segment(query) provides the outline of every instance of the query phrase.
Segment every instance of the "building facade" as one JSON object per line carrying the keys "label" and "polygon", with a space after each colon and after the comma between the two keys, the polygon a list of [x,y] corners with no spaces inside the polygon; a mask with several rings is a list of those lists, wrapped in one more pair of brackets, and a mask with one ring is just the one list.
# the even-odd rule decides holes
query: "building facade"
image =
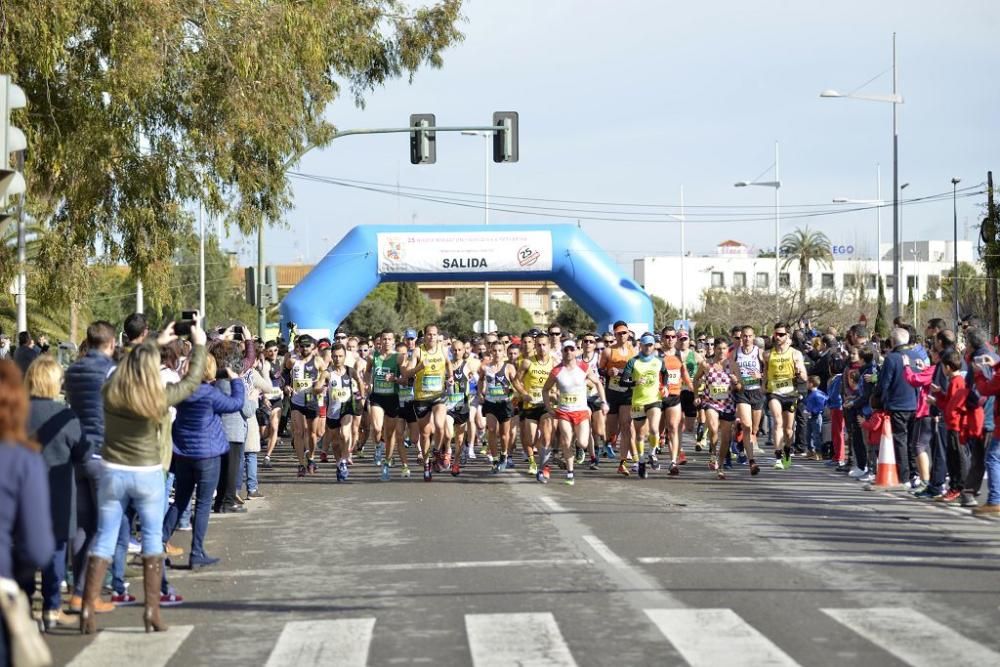
{"label": "building facade", "polygon": [[[705,290],[758,290],[774,293],[775,258],[755,256],[750,247],[737,241],[728,240],[719,244],[713,256],[675,256],[645,257],[634,261],[632,277],[650,293],[679,308],[683,305],[689,313],[702,308]],[[807,275],[806,297],[815,298],[828,295],[852,303],[863,289],[870,300],[877,295],[878,275],[884,275],[886,300],[892,303],[895,286],[892,279],[893,247],[885,243],[881,249],[882,260],[850,257],[841,246],[834,250],[832,264],[823,266],[813,263]],[[901,246],[901,272],[904,284],[900,300],[905,303],[909,297],[909,287],[913,288],[914,298],[920,300],[929,294],[938,296],[942,278],[953,269],[953,241],[906,241]],[[797,262],[779,270],[778,281],[780,289],[799,290],[800,274]],[[976,258],[971,241],[957,241],[958,260],[976,265]]]}

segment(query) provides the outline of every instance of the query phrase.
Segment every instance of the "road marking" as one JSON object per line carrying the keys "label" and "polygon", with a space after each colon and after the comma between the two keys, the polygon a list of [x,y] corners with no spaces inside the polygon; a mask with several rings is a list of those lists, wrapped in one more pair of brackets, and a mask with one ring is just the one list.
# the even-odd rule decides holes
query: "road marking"
{"label": "road marking", "polygon": [[546,496],[539,497],[540,502],[548,508],[551,512],[556,513],[564,513],[567,511],[559,503],[550,497]]}
{"label": "road marking", "polygon": [[[916,563],[927,564],[927,556],[922,556],[852,553],[829,553],[822,555],[796,555],[726,556],[680,556],[640,557],[635,560],[641,564],[728,564],[773,562],[782,563],[839,563],[848,562],[900,564],[905,563]],[[934,557],[942,564],[952,563],[994,561],[1000,560],[1000,555],[990,554],[969,554],[971,555],[953,557],[938,555]]]}
{"label": "road marking", "polygon": [[[533,559],[511,560],[461,561],[449,561],[414,563],[377,563],[365,566],[366,571],[388,572],[403,571],[427,571],[461,569],[523,567],[541,566],[586,565],[593,564],[593,560],[582,558],[574,559]],[[219,570],[208,568],[194,571],[178,570],[177,574],[186,577],[244,577],[248,578],[265,577],[286,577],[290,574],[307,574],[316,570],[312,566],[280,569]]]}
{"label": "road marking", "polygon": [[692,667],[714,667],[718,665],[737,666],[794,666],[798,664],[770,640],[729,609],[646,609],[645,613]]}
{"label": "road marking", "polygon": [[530,665],[534,667],[570,667],[576,664],[552,614],[548,613],[504,613],[498,614],[465,614],[466,629],[473,666],[478,667],[507,667],[511,665]]}
{"label": "road marking", "polygon": [[191,632],[194,626],[171,626],[164,632],[145,633],[143,628],[137,627],[103,629],[97,634],[96,639],[83,650],[69,663],[68,667],[85,667],[98,665],[102,667],[124,667],[134,665],[138,656],[142,656],[141,662],[144,667],[164,667]]}
{"label": "road marking", "polygon": [[937,667],[942,664],[1000,665],[1000,654],[977,642],[967,638],[935,620],[915,610],[907,608],[860,608],[856,609],[821,609],[825,613],[898,659],[914,667]]}
{"label": "road marking", "polygon": [[362,667],[366,665],[376,618],[351,619],[304,621],[287,622],[266,664],[266,667],[298,667],[302,665],[327,665],[341,667]]}
{"label": "road marking", "polygon": [[626,565],[625,561],[611,550],[605,543],[595,536],[589,535],[583,535],[582,538],[603,560],[610,564],[617,566],[622,566]]}

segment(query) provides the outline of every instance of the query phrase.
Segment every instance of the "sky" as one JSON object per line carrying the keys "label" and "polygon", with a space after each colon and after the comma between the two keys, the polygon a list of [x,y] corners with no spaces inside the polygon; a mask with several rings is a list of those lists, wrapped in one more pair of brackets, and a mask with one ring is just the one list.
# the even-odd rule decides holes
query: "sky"
{"label": "sky", "polygon": [[[871,94],[891,93],[892,33],[897,35],[899,167],[904,200],[950,192],[952,177],[962,178],[959,188],[985,183],[987,169],[1000,168],[1000,87],[996,82],[1000,5],[996,0],[711,1],[469,0],[465,6],[464,41],[445,52],[442,69],[420,69],[411,82],[399,79],[370,94],[362,110],[346,95],[330,106],[328,117],[339,129],[407,126],[410,113],[435,113],[438,125],[486,125],[498,109],[520,112],[520,162],[488,165],[491,195],[562,200],[532,203],[556,218],[491,210],[491,223],[563,223],[578,224],[630,274],[634,258],[680,254],[680,224],[662,213],[678,214],[684,187],[686,248],[692,254],[711,254],[719,241],[732,238],[761,249],[774,246],[774,188],[734,188],[737,180],[772,180],[776,141],[780,152],[782,234],[804,225],[827,234],[834,245],[854,246],[859,257],[874,250],[875,216],[873,209],[794,219],[796,213],[834,211],[833,197],[876,199],[876,164],[881,165],[882,199],[892,199],[892,104],[818,97],[825,88],[849,91]],[[296,170],[300,173],[388,185],[389,194],[293,179],[295,205],[283,227],[266,231],[267,263],[315,263],[355,225],[389,223],[424,225],[483,221],[484,139],[455,133],[438,135],[436,165],[410,165],[407,134],[344,137],[306,155]],[[935,202],[901,206],[903,240],[951,238],[953,201],[947,196]],[[975,238],[985,195],[958,199],[959,237]],[[470,208],[396,196],[397,191],[428,195],[407,187],[463,192]],[[256,239],[229,238],[226,245],[239,251],[244,264],[255,258]],[[882,243],[891,242],[892,206],[882,212]],[[494,199],[494,207],[530,202]],[[564,200],[610,202],[585,206]]]}

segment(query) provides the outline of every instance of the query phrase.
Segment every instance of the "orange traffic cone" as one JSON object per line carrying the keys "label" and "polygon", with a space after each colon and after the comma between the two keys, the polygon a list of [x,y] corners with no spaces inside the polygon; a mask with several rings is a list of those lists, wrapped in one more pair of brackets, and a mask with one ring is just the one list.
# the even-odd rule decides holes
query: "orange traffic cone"
{"label": "orange traffic cone", "polygon": [[890,422],[887,418],[883,420],[878,457],[876,476],[875,482],[867,487],[872,490],[899,487],[900,483],[896,461]]}

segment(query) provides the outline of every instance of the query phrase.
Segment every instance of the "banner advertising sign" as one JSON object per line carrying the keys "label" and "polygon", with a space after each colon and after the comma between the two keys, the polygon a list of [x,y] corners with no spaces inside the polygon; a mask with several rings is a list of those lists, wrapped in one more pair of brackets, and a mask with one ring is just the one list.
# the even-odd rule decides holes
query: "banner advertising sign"
{"label": "banner advertising sign", "polygon": [[458,232],[438,231],[377,234],[378,274],[453,273],[459,274],[479,273],[551,271],[553,261],[552,238],[550,231],[515,231],[499,229],[495,232]]}

